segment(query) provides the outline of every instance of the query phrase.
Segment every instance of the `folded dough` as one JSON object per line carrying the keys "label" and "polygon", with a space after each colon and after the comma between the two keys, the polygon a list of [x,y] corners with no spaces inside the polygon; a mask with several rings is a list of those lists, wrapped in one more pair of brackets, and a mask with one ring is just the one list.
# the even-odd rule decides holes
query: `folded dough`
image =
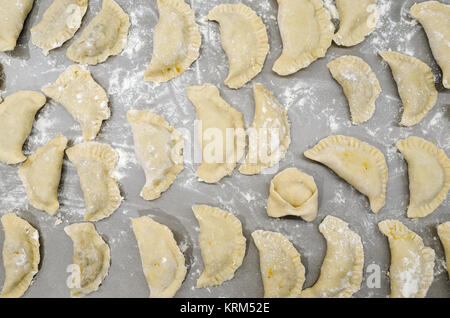
{"label": "folded dough", "polygon": [[183,149],[184,143],[183,136],[171,126],[161,117],[147,110],[131,110],[127,112],[127,118],[132,127],[134,138],[135,149],[136,155],[143,169],[146,176],[146,183],[141,192],[141,196],[147,200],[153,200],[159,198],[162,192],[166,191],[175,180],[178,174],[184,169],[183,156]]}
{"label": "folded dough", "polygon": [[254,119],[249,131],[249,151],[244,161],[238,170],[243,174],[250,175],[259,174],[263,169],[274,165],[284,158],[291,142],[290,135],[290,126],[287,113],[284,107],[280,105],[271,92],[267,90],[260,84],[254,84],[255,115]]}
{"label": "folded dough", "polygon": [[375,110],[375,101],[381,93],[381,88],[376,76],[368,64],[358,57],[354,56],[342,56],[328,63],[327,65],[333,77],[342,87],[349,104],[352,122],[356,124],[362,123],[368,120],[372,117]]}
{"label": "folded dough", "polygon": [[435,253],[433,249],[429,247],[425,247],[422,238],[415,233],[411,231],[399,221],[395,220],[386,220],[379,223],[378,226],[381,232],[388,237],[391,253],[391,262],[389,274],[391,285],[391,298],[424,298],[433,280],[433,272],[435,260]]}
{"label": "folded dough", "polygon": [[450,188],[450,160],[447,156],[444,151],[440,149],[430,142],[418,137],[410,137],[406,139],[398,141],[396,145],[407,161],[408,166],[410,197],[410,202],[407,213],[409,218],[419,218],[427,216],[435,210],[445,199]]}
{"label": "folded dough", "polygon": [[30,285],[34,275],[38,272],[38,267],[40,260],[39,245],[39,232],[26,221],[17,216],[13,212],[2,216],[1,220],[5,233],[5,239],[3,245],[3,262],[5,270],[5,280],[0,298],[17,298],[22,296],[26,291]]}
{"label": "folded dough", "polygon": [[0,51],[12,51],[16,46],[17,40],[19,36],[22,31],[24,23],[27,17],[33,6],[34,0],[0,0]]}
{"label": "folded dough", "polygon": [[336,6],[339,13],[340,21],[339,29],[337,33],[335,33],[333,39],[336,44],[347,47],[355,45],[363,41],[365,37],[371,33],[375,29],[378,18],[378,12],[376,4],[376,0],[336,0]]}
{"label": "folded dough", "polygon": [[220,27],[222,46],[227,55],[229,63],[229,73],[224,83],[231,88],[239,88],[252,79],[261,72],[267,55],[269,51],[269,46],[266,28],[261,18],[250,8],[240,3],[236,4],[222,4],[217,6],[209,12],[207,19],[218,22]]}
{"label": "folded dough", "polygon": [[438,2],[439,1],[424,1],[426,2],[417,3],[412,6],[410,10],[411,15],[421,23],[424,28],[427,35],[432,52],[434,57],[441,68],[443,73],[443,84],[445,88],[450,88],[450,48],[449,44],[450,40],[450,5]]}
{"label": "folded dough", "polygon": [[58,195],[58,188],[60,183],[64,152],[67,145],[67,138],[62,135],[50,141],[46,146],[38,148],[36,152],[27,159],[18,171],[19,176],[26,190],[28,199],[34,208],[45,211],[50,215],[54,215],[59,208]]}
{"label": "folded dough", "polygon": [[45,94],[64,106],[69,113],[80,123],[85,141],[89,141],[95,139],[101,127],[103,120],[110,118],[110,110],[108,106],[108,98],[105,91],[92,77],[90,72],[82,66],[76,65],[72,65],[67,68],[59,77],[54,85],[44,87],[42,90]]}
{"label": "folded dough", "polygon": [[360,192],[369,198],[371,210],[376,213],[384,206],[386,198],[386,192],[388,177],[388,169],[385,158],[382,152],[375,147],[352,137],[342,136],[329,136],[321,141],[313,148],[303,153],[307,158],[321,163],[332,169],[335,173],[353,186]]}
{"label": "folded dough", "polygon": [[448,222],[440,224],[437,228],[438,235],[444,248],[446,259],[446,263],[447,271],[450,279],[450,221],[448,221]]}
{"label": "folded dough", "polygon": [[70,287],[71,297],[82,297],[97,290],[104,279],[107,276],[110,265],[110,251],[109,247],[97,232],[93,224],[89,223],[77,223],[65,227],[64,231],[73,240],[73,250],[74,250],[72,263],[78,267],[79,271],[73,275],[79,274],[79,277],[75,277],[74,286]]}
{"label": "folded dough", "polygon": [[166,226],[156,222],[149,217],[145,216],[139,218],[131,219],[133,229],[139,248],[143,270],[146,279],[150,290],[150,298],[169,298],[173,297],[180,287],[185,278],[187,272],[185,264],[185,259],[176,242],[170,229]]}
{"label": "folded dough", "polygon": [[301,261],[301,256],[290,241],[280,233],[260,230],[252,232],[252,237],[259,252],[260,260],[260,269],[264,287],[264,298],[288,298],[297,297],[300,295],[305,279],[305,269]]}
{"label": "folded dough", "polygon": [[316,217],[318,209],[318,191],[313,177],[295,168],[288,168],[276,175],[272,180],[270,184],[270,193],[267,202],[267,212],[270,217],[281,217],[289,215],[299,216],[304,220],[308,222],[313,221]]}
{"label": "folded dough", "polygon": [[98,221],[109,216],[120,206],[122,199],[119,188],[115,180],[111,175],[117,164],[118,159],[118,155],[114,149],[108,145],[94,142],[89,142],[76,145],[66,150],[66,153],[70,161],[75,165],[80,181],[86,206],[86,210],[84,218],[85,221]]}
{"label": "folded dough", "polygon": [[300,297],[305,298],[315,297],[328,298],[349,298],[360,289],[361,283],[363,278],[364,256],[363,246],[359,235],[351,230],[349,228],[347,223],[336,217],[332,216],[327,216],[319,226],[319,230],[324,236],[327,241],[327,251],[321,268],[320,277],[312,287],[306,289],[301,293]]}
{"label": "folded dough", "polygon": [[194,11],[182,0],[158,0],[159,19],[154,32],[153,56],[149,66],[144,75],[145,81],[160,82],[165,82],[180,75],[199,57],[199,52],[201,45],[201,35],[198,26],[195,21]]}
{"label": "folded dough", "polygon": [[283,52],[273,66],[273,71],[283,76],[292,74],[303,68],[305,68],[317,59],[325,56],[326,52],[331,45],[334,29],[329,12],[323,8],[322,0],[278,0],[278,20],[283,46]]}
{"label": "folded dough", "polygon": [[413,57],[396,52],[383,51],[379,53],[382,57],[389,65],[392,71],[404,109],[400,124],[406,126],[412,126],[420,122],[433,107],[436,103],[438,94],[434,82],[434,76],[430,67],[421,61]]}
{"label": "folded dough", "polygon": [[242,225],[238,218],[230,213],[215,207],[204,205],[196,205],[192,207],[194,214],[198,221],[200,226],[199,244],[204,265],[204,269],[197,282],[197,288],[215,286],[219,286],[225,281],[232,279],[236,270],[241,266],[245,255],[246,245],[246,240],[242,232]]}
{"label": "folded dough", "polygon": [[84,30],[80,37],[71,44],[67,51],[67,57],[71,60],[77,63],[95,65],[104,62],[108,57],[121,53],[127,44],[127,40],[130,23],[128,16],[114,0],[103,0],[102,8],[100,12],[89,24]]}
{"label": "folded dough", "polygon": [[9,164],[14,164],[22,162],[26,159],[22,152],[22,148],[24,143],[31,131],[37,111],[45,105],[46,99],[44,95],[40,93],[32,91],[20,91],[7,97],[0,105],[0,161]]}
{"label": "folded dough", "polygon": [[224,176],[231,175],[237,163],[242,157],[244,153],[246,143],[243,116],[240,112],[233,108],[220,97],[218,88],[210,84],[205,84],[202,86],[193,86],[187,88],[188,97],[194,106],[196,110],[199,122],[198,127],[198,135],[202,150],[202,163],[196,172],[200,180],[209,183],[215,183],[222,179]]}
{"label": "folded dough", "polygon": [[82,20],[87,10],[88,4],[88,0],[54,0],[48,9],[44,13],[40,23],[31,28],[31,39],[34,44],[42,49],[44,55],[48,55],[49,51],[59,47],[64,43],[73,37],[81,25]]}

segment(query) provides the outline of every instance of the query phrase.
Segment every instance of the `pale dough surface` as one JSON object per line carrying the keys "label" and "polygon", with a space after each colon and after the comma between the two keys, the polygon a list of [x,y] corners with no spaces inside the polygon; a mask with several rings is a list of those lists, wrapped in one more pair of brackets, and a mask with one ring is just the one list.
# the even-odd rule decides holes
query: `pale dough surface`
{"label": "pale dough surface", "polygon": [[33,6],[34,0],[0,0],[0,51],[12,51],[16,46],[17,40],[19,36],[22,31],[25,20],[27,17]]}
{"label": "pale dough surface", "polygon": [[446,263],[447,271],[450,279],[450,221],[441,224],[437,227],[438,235],[444,248],[446,260]]}

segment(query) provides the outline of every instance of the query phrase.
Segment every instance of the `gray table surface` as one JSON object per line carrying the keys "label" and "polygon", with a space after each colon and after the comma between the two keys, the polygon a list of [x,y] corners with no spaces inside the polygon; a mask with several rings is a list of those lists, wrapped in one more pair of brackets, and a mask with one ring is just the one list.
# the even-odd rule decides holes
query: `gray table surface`
{"label": "gray table surface", "polygon": [[[181,76],[167,83],[158,84],[143,82],[143,74],[151,58],[153,33],[158,17],[156,0],[117,0],[132,19],[128,47],[123,53],[89,69],[94,77],[109,94],[112,116],[103,126],[97,140],[112,145],[119,153],[121,158],[116,173],[125,201],[111,217],[94,224],[111,248],[111,268],[100,289],[88,297],[147,297],[149,292],[141,267],[138,249],[130,224],[130,218],[145,215],[152,216],[172,229],[185,255],[188,267],[187,277],[176,296],[183,297],[263,297],[263,288],[259,270],[258,253],[250,235],[256,229],[278,231],[290,239],[301,254],[306,271],[305,287],[311,286],[317,279],[326,249],[326,242],[317,227],[326,215],[334,215],[346,221],[362,238],[365,254],[365,267],[374,263],[381,267],[381,285],[377,288],[368,288],[365,275],[360,290],[354,297],[387,297],[389,293],[388,271],[390,254],[387,239],[378,231],[377,222],[389,218],[399,219],[422,237],[425,243],[436,251],[436,259],[434,281],[428,292],[428,297],[450,297],[450,287],[444,259],[444,253],[436,232],[437,224],[450,220],[450,199],[446,199],[440,207],[428,217],[418,220],[405,218],[409,199],[407,165],[395,146],[397,139],[415,135],[432,141],[449,154],[450,150],[449,122],[450,114],[449,104],[450,92],[442,87],[440,70],[433,58],[423,28],[408,14],[414,0],[378,0],[380,19],[376,30],[362,43],[350,48],[330,47],[325,58],[316,61],[306,69],[287,77],[279,77],[270,69],[281,51],[281,42],[276,20],[277,4],[275,0],[242,0],[260,15],[267,27],[271,49],[263,70],[253,81],[263,83],[287,109],[292,127],[291,131],[292,143],[286,157],[280,164],[280,169],[294,166],[314,176],[319,190],[319,212],[315,222],[308,223],[296,218],[271,219],[266,215],[265,207],[270,181],[275,172],[249,177],[236,172],[213,186],[197,181],[195,173],[198,164],[186,157],[185,169],[168,191],[158,200],[149,203],[138,196],[144,183],[144,175],[135,158],[131,130],[125,116],[128,109],[148,109],[159,114],[176,127],[193,135],[195,112],[185,93],[185,87],[209,82],[218,86],[224,99],[244,114],[246,126],[252,122],[254,111],[252,82],[237,90],[228,89],[223,83],[228,71],[226,56],[221,47],[218,24],[203,21],[209,10],[222,2],[238,3],[234,0],[190,0],[202,33],[203,43],[200,58]],[[24,297],[69,297],[66,268],[72,261],[72,242],[63,230],[64,226],[83,220],[84,201],[74,166],[65,159],[60,190],[61,209],[55,218],[29,206],[15,166],[0,165],[0,214],[15,212],[36,227],[40,231],[42,259],[39,272]],[[389,179],[386,205],[377,215],[370,212],[367,199],[330,170],[305,158],[302,153],[325,137],[334,134],[354,136],[379,148],[386,156],[389,168]],[[199,227],[190,208],[195,204],[207,204],[220,207],[233,213],[241,220],[247,241],[246,257],[234,278],[219,287],[199,289],[194,287],[203,265],[197,240]],[[3,77],[0,92],[3,98],[19,90],[38,90],[54,81],[72,62],[64,55],[72,40],[46,57],[30,42],[30,28],[39,22],[51,0],[37,0],[27,20],[16,50],[11,53],[0,53]],[[411,128],[400,127],[401,103],[390,70],[377,54],[378,50],[393,50],[415,56],[431,66],[435,75],[439,97],[436,105],[421,123]],[[363,125],[351,125],[347,103],[341,88],[332,78],[326,66],[327,62],[346,54],[359,56],[371,65],[381,84],[383,92],[377,101],[377,108],[373,118]],[[60,104],[51,100],[38,114],[32,132],[24,147],[25,154],[30,154],[59,134],[67,136],[72,144],[82,141],[79,126]],[[101,0],[91,0],[82,28],[100,11]],[[0,285],[4,279],[4,269],[0,266]],[[187,139],[186,152],[194,147]],[[4,239],[4,233],[0,230],[0,244]],[[333,8],[333,1],[327,0],[326,4]]]}

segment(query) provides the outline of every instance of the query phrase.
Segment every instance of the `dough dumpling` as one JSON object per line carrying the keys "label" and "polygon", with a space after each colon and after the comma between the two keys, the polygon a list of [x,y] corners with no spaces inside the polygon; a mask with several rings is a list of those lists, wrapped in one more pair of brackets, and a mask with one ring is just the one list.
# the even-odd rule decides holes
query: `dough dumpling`
{"label": "dough dumpling", "polygon": [[447,271],[450,279],[450,221],[448,221],[448,222],[440,224],[437,228],[438,235],[442,244],[444,248],[446,259],[446,263]]}
{"label": "dough dumpling", "polygon": [[34,0],[0,0],[0,51],[12,51],[16,46],[17,40],[22,31],[24,23],[27,17],[33,6]]}

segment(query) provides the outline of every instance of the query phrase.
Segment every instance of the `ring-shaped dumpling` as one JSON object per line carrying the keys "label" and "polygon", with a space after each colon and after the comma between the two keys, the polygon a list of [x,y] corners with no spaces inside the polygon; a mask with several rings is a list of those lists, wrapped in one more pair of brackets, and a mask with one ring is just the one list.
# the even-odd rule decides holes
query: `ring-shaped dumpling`
{"label": "ring-shaped dumpling", "polygon": [[17,40],[21,33],[23,28],[24,23],[27,17],[33,6],[34,0],[0,0],[0,51],[12,51],[16,46]]}
{"label": "ring-shaped dumpling", "polygon": [[266,28],[261,18],[250,8],[240,3],[236,4],[223,4],[216,7],[209,12],[207,19],[217,21],[220,25],[222,46],[227,55],[229,63],[229,73],[224,83],[231,88],[239,88],[252,79],[262,70],[265,60],[269,50],[268,38]]}
{"label": "ring-shaped dumpling", "polygon": [[252,237],[259,252],[260,260],[260,267],[264,288],[264,298],[292,298],[300,295],[305,279],[305,269],[301,261],[301,256],[291,242],[280,233],[260,230],[252,232]]}
{"label": "ring-shaped dumpling", "polygon": [[378,224],[379,230],[388,237],[391,254],[391,263],[389,271],[389,275],[391,287],[391,298],[424,298],[433,280],[434,265],[435,261],[435,253],[433,249],[429,247],[425,247],[422,238],[410,230],[398,220],[385,220]]}
{"label": "ring-shaped dumpling", "polygon": [[360,289],[361,283],[363,278],[364,254],[361,238],[358,234],[350,230],[347,223],[334,216],[327,216],[319,226],[319,230],[324,236],[327,242],[327,251],[321,269],[320,276],[313,286],[304,290],[299,297],[306,298],[311,297],[334,298],[346,298],[350,297]]}
{"label": "ring-shaped dumpling", "polygon": [[158,0],[159,19],[154,32],[153,53],[151,61],[144,75],[145,81],[160,82],[165,82],[180,75],[198,58],[201,45],[201,36],[198,26],[195,21],[195,16],[193,10],[182,0]]}
{"label": "ring-shaped dumpling", "polygon": [[388,178],[388,169],[385,157],[382,152],[375,147],[352,137],[344,136],[330,136],[320,141],[314,148],[303,153],[307,158],[321,163],[332,169],[335,173],[357,189],[360,192],[369,198],[371,210],[376,213],[384,206],[386,198],[386,193]]}
{"label": "ring-shaped dumpling", "polygon": [[447,156],[444,151],[440,149],[430,142],[418,137],[408,137],[410,138],[398,141],[396,145],[408,163],[410,199],[407,215],[411,218],[419,218],[427,216],[435,210],[445,199],[450,188],[450,160]]}
{"label": "ring-shaped dumpling", "polygon": [[198,239],[204,266],[203,272],[198,279],[196,287],[200,288],[212,286],[219,286],[224,282],[233,278],[235,272],[241,265],[245,256],[246,244],[246,240],[242,232],[242,225],[238,218],[230,213],[215,207],[204,205],[196,205],[192,207],[194,214],[198,221],[200,226],[200,234]]}

